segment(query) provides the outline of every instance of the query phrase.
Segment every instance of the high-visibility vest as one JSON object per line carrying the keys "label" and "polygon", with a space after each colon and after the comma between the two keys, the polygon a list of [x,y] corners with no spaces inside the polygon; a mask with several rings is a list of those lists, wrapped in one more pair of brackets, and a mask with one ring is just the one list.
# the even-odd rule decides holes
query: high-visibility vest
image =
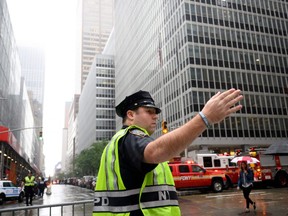
{"label": "high-visibility vest", "polygon": [[34,186],[34,182],[35,178],[34,176],[31,176],[30,179],[27,175],[25,178],[25,186]]}
{"label": "high-visibility vest", "polygon": [[102,155],[95,190],[95,194],[93,212],[93,216],[110,216],[114,215],[121,216],[129,216],[131,211],[139,210],[140,208],[144,216],[151,216],[155,215],[159,216],[164,215],[180,216],[181,215],[176,191],[173,178],[167,162],[158,164],[156,168],[145,175],[141,188],[127,190],[123,182],[120,171],[118,149],[118,142],[129,130],[134,129],[140,130],[143,133],[149,135],[146,130],[136,126],[130,126],[117,132],[105,148]]}

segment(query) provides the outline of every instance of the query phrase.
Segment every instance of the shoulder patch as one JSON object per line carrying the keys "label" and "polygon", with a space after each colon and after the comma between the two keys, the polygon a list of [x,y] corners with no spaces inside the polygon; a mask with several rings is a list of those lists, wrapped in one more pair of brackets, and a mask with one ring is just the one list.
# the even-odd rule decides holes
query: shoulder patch
{"label": "shoulder patch", "polygon": [[144,137],[148,135],[146,134],[142,131],[138,129],[133,129],[129,131],[131,134],[142,137]]}

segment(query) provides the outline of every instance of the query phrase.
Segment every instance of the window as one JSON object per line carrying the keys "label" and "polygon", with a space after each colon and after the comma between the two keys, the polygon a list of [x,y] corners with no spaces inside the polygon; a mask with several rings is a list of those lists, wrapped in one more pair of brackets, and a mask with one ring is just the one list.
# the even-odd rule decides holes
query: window
{"label": "window", "polygon": [[238,165],[237,164],[230,161],[233,159],[228,159],[228,160],[229,167],[233,167]]}
{"label": "window", "polygon": [[221,164],[220,159],[214,159],[214,166],[217,167],[221,167]]}
{"label": "window", "polygon": [[3,182],[3,187],[11,187],[11,186],[10,182]]}
{"label": "window", "polygon": [[203,172],[203,169],[202,168],[198,166],[192,165],[192,172]]}
{"label": "window", "polygon": [[189,172],[189,168],[188,165],[180,165],[179,168],[179,172],[182,173],[188,173]]}
{"label": "window", "polygon": [[210,157],[203,157],[204,167],[212,167],[212,158]]}

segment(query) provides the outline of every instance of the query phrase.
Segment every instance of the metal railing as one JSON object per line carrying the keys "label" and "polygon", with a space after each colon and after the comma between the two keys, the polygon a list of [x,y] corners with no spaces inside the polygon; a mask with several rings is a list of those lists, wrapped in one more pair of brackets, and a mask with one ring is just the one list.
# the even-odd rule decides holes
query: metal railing
{"label": "metal railing", "polygon": [[[66,215],[77,216],[83,216],[88,215],[92,215],[93,207],[93,200],[85,200],[83,201],[76,201],[72,202],[55,204],[43,205],[36,205],[24,207],[8,208],[4,209],[0,209],[0,216],[18,216],[23,215],[28,216],[49,216],[62,216]],[[58,208],[57,214],[55,211],[52,215],[52,208]],[[71,206],[71,212],[70,209],[65,209],[64,211],[64,206]],[[77,214],[75,213],[76,209],[76,207],[78,207],[77,209],[78,213]],[[88,209],[87,211],[85,210]]]}

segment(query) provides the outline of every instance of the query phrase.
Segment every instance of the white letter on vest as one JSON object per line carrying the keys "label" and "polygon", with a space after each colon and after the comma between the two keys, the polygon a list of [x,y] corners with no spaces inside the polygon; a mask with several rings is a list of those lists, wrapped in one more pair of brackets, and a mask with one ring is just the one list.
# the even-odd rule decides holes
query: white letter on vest
{"label": "white letter on vest", "polygon": [[108,206],[109,204],[109,199],[106,197],[102,197],[102,206]]}
{"label": "white letter on vest", "polygon": [[100,203],[101,200],[100,197],[96,197],[95,199],[94,197],[94,203],[98,203],[96,204]]}
{"label": "white letter on vest", "polygon": [[165,191],[160,191],[158,192],[159,196],[159,200],[166,200],[167,198],[166,197],[167,193],[166,195]]}

